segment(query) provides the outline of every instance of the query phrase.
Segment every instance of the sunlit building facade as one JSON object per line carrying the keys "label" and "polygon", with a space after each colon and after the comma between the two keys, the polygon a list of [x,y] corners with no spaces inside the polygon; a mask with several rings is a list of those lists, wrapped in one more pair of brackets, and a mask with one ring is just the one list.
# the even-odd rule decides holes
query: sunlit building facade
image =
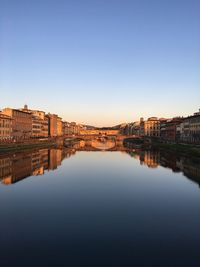
{"label": "sunlit building facade", "polygon": [[12,135],[12,121],[11,117],[1,113],[0,111],[0,141],[6,140],[10,140]]}
{"label": "sunlit building facade", "polygon": [[43,138],[47,138],[49,135],[49,120],[46,116],[44,111],[34,110],[28,109],[28,107],[26,104],[23,109],[21,109],[22,111],[27,112],[32,114],[32,132],[31,136],[34,138],[43,137]]}
{"label": "sunlit building facade", "polygon": [[151,117],[146,120],[146,121],[141,118],[140,121],[140,134],[141,136],[154,137],[160,137],[160,120],[156,117]]}
{"label": "sunlit building facade", "polygon": [[50,112],[47,116],[49,121],[49,136],[54,137],[58,136],[57,135],[57,125],[58,115],[54,114],[50,114]]}
{"label": "sunlit building facade", "polygon": [[27,139],[31,137],[32,131],[32,117],[31,113],[16,109],[8,108],[6,108],[1,112],[5,115],[9,116],[12,120],[12,128],[11,137],[16,140],[21,139]]}
{"label": "sunlit building facade", "polygon": [[57,118],[57,136],[62,136],[63,134],[63,127],[62,118],[58,117]]}

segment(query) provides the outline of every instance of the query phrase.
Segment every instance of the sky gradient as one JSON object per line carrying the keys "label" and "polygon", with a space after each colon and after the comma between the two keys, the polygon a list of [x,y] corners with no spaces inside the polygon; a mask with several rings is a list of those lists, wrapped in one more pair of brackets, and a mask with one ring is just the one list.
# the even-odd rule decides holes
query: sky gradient
{"label": "sky gradient", "polygon": [[125,122],[129,122],[137,120],[142,116],[146,118],[151,116],[168,117],[179,115],[184,116],[192,114],[200,108],[200,0],[67,0],[0,0],[0,108],[8,106],[17,108],[22,106],[26,103],[31,108],[59,114],[64,120],[100,126],[110,126]]}

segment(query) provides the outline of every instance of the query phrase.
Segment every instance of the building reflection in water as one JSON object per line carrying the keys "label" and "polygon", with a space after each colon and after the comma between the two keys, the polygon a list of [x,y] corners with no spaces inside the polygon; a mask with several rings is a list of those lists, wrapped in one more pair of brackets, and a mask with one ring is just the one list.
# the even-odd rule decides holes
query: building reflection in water
{"label": "building reflection in water", "polygon": [[160,152],[158,151],[154,151],[153,154],[151,150],[147,150],[149,151],[140,151],[140,155],[139,160],[140,158],[140,164],[143,165],[143,164],[146,165],[151,168],[157,168],[159,166],[160,158]]}
{"label": "building reflection in water", "polygon": [[75,153],[75,149],[42,149],[33,152],[17,153],[6,156],[0,155],[0,179],[3,184],[7,185],[15,183],[22,180],[30,176],[44,175],[45,171],[49,171],[57,169],[61,164],[62,160],[69,157]]}
{"label": "building reflection in water", "polygon": [[[3,184],[8,185],[13,184],[24,179],[25,178],[31,176],[43,175],[47,171],[52,171],[57,169],[61,164],[64,159],[70,157],[76,153],[76,151],[84,151],[84,145],[87,152],[89,148],[83,141],[77,143],[72,146],[66,148],[64,147],[48,149],[42,149],[32,152],[18,153],[6,155],[0,155],[0,180]],[[200,162],[195,162],[188,158],[182,157],[172,154],[157,150],[144,150],[138,149],[128,148],[117,146],[117,151],[121,151],[128,154],[135,159],[140,161],[140,165],[149,167],[150,168],[156,168],[160,166],[171,169],[174,172],[181,172],[187,177],[198,184],[200,187]],[[93,149],[90,151],[94,151],[94,147]]]}
{"label": "building reflection in water", "polygon": [[177,173],[181,172],[185,176],[191,180],[195,182],[200,186],[200,160],[196,161],[190,159],[186,157],[182,157],[171,153],[167,153],[162,151],[156,150],[149,150],[151,149],[144,151],[145,150],[135,149],[137,150],[132,149],[132,150],[127,151],[128,154],[136,159],[140,160],[140,164],[146,166],[150,168],[156,168],[160,166],[171,169],[173,172],[177,172]]}

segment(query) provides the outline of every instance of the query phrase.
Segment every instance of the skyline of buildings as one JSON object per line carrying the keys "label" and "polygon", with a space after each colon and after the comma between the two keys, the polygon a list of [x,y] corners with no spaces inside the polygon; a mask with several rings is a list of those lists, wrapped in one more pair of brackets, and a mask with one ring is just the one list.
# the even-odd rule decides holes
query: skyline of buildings
{"label": "skyline of buildings", "polygon": [[[109,109],[109,111],[106,116],[104,115],[105,109],[102,104],[102,116],[100,112],[99,111],[98,115],[94,114],[93,113],[93,107],[90,114],[84,112],[86,111],[83,110],[79,113],[83,115],[81,119],[77,119],[77,111],[71,110],[66,116],[65,108],[59,112],[59,105],[57,110],[55,107],[53,110],[46,108],[42,108],[42,104],[41,103],[40,108],[45,114],[49,114],[49,110],[51,110],[51,114],[59,114],[59,115],[63,120],[64,121],[72,121],[70,122],[76,121],[78,124],[83,125],[88,125],[101,128],[102,127],[113,127],[120,124],[132,122],[130,121],[139,121],[141,117],[147,118],[149,117],[153,117],[155,116],[159,118],[172,118],[177,116],[177,114],[181,117],[187,117],[189,113],[190,114],[194,114],[194,110],[198,110],[199,109],[199,101],[197,101],[198,102],[196,105],[192,105],[188,112],[188,106],[184,107],[183,107],[182,111],[180,108],[177,113],[170,108],[169,107],[168,112],[167,112],[160,114],[156,111],[156,107],[155,106],[155,111],[152,111],[152,107],[150,106],[149,105],[149,110],[148,112],[148,107],[145,108],[145,113],[142,108],[142,107],[137,110],[133,109],[133,113],[127,113],[126,116],[121,117],[120,115],[118,119],[116,117],[111,120],[107,123],[107,118],[114,114],[111,108],[107,108]],[[92,116],[94,116],[93,123],[88,119],[91,115],[92,114],[93,114]],[[10,105],[14,109],[18,109],[19,106],[15,105]],[[37,110],[38,109],[37,105],[33,104],[33,110]],[[5,106],[1,105],[0,110]],[[100,123],[97,122],[101,120],[102,117],[102,122]],[[126,105],[127,104],[124,104],[124,109]],[[158,103],[158,106],[160,106],[160,103]],[[73,115],[74,111],[76,114]],[[198,100],[199,99],[197,97],[196,100]],[[122,108],[122,106],[118,109]],[[138,114],[136,117],[136,113]]]}
{"label": "skyline of buildings", "polygon": [[15,109],[11,108],[5,108],[0,111],[0,142],[5,141],[14,141],[14,142],[22,140],[29,140],[30,138],[34,139],[41,138],[49,138],[49,137],[53,138],[60,137],[64,135],[73,135],[78,134],[81,128],[85,127],[74,122],[70,122],[62,121],[63,119],[56,114],[47,113],[47,115],[44,111],[38,110],[33,110],[29,109],[27,105],[24,105],[24,108]]}
{"label": "skyline of buildings", "polygon": [[[102,134],[102,131],[107,127],[101,128],[79,124],[72,122],[63,121],[57,114],[45,113],[44,111],[28,109],[28,105],[24,105],[24,108],[17,109],[5,108],[0,112],[0,142],[5,142],[9,141],[13,142],[41,138],[55,138],[65,136],[91,135],[98,134]],[[167,118],[149,117],[146,121],[141,116],[140,121],[136,121],[128,123],[123,123],[113,127],[108,128],[125,135],[130,136],[134,136],[156,138],[164,141],[175,142],[181,142],[199,144],[200,142],[200,108],[199,111],[185,117],[178,116],[171,118]]]}
{"label": "skyline of buildings", "polygon": [[129,123],[124,127],[123,133],[129,136],[149,137],[156,140],[156,139],[162,142],[177,143],[183,143],[200,144],[200,108],[199,111],[194,113],[193,115],[188,115],[187,117],[183,117],[177,116],[173,118],[166,118],[150,117],[145,121],[144,118],[140,118],[140,121]]}
{"label": "skyline of buildings", "polygon": [[[149,111],[149,113],[145,116],[142,115],[143,111],[140,110],[136,112],[140,114],[136,117],[134,111],[133,113],[130,120],[126,119],[127,120],[118,120],[118,123],[112,123],[106,124],[106,121],[104,124],[100,125],[97,123],[93,123],[95,124],[88,123],[87,117],[87,115],[83,121],[75,120],[70,114],[71,119],[68,118],[68,116],[62,116],[58,111],[57,113],[55,109],[55,113],[46,109],[42,109],[40,105],[40,110],[38,110],[38,108],[35,104],[34,107],[37,107],[30,110],[34,116],[33,112],[35,112],[35,116],[42,118],[48,114],[55,115],[59,118],[65,122],[70,122],[68,121],[75,122],[80,125],[85,125],[98,128],[109,127],[114,127],[121,124],[127,124],[134,121],[135,122],[139,121],[142,118],[151,118],[155,117],[160,118],[169,118],[169,119],[178,117],[182,117],[184,118],[190,116],[189,114],[199,113],[198,112],[194,112],[194,110],[200,110],[199,106],[200,106],[199,104],[195,106],[192,106],[191,111],[189,113],[185,111],[181,110],[177,113],[176,113],[172,116],[170,116],[170,112],[165,114],[165,116],[160,115],[156,112],[153,112]],[[29,108],[27,104],[23,104],[24,107],[22,108],[17,107],[16,105],[12,106],[12,110],[17,110],[26,111],[25,107]],[[0,112],[6,108],[1,105],[0,108]],[[127,118],[130,117],[130,114],[127,114]]]}

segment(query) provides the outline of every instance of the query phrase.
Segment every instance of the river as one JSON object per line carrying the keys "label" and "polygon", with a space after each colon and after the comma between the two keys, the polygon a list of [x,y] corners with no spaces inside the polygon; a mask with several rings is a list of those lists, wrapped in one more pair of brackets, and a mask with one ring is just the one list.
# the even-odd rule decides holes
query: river
{"label": "river", "polygon": [[0,205],[1,209],[0,248],[0,266],[104,266],[199,266],[200,230],[200,164],[191,160],[159,151],[122,148],[115,151],[110,144],[107,151],[103,145],[90,150],[80,143],[71,147],[65,148],[41,149],[28,152],[11,153],[6,155],[0,155]]}

